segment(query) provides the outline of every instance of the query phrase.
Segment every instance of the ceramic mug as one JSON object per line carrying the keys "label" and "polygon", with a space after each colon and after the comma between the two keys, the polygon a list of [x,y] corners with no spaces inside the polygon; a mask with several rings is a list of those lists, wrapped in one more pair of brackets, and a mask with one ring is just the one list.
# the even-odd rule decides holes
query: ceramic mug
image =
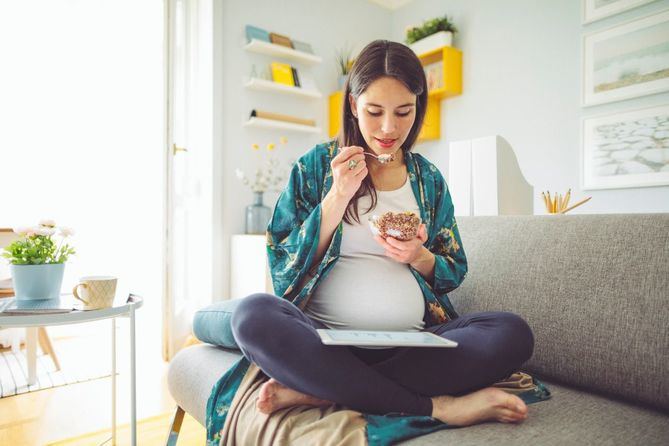
{"label": "ceramic mug", "polygon": [[80,278],[79,282],[72,290],[74,297],[84,303],[83,310],[89,310],[112,307],[115,296],[117,281],[117,277],[107,276],[89,276]]}

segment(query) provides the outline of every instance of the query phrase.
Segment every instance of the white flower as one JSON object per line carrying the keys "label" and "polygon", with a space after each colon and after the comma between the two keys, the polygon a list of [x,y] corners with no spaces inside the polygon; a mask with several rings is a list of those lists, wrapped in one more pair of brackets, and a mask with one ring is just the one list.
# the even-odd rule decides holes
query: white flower
{"label": "white flower", "polygon": [[238,168],[236,170],[235,168],[235,173],[238,179],[243,180],[245,177],[245,173]]}
{"label": "white flower", "polygon": [[55,233],[55,229],[50,227],[42,226],[33,229],[34,234],[42,236],[50,236],[54,234]]}
{"label": "white flower", "polygon": [[26,227],[15,227],[17,228],[13,228],[14,233],[19,234],[17,235],[23,236],[28,235],[32,230],[32,228]]}
{"label": "white flower", "polygon": [[60,234],[62,237],[66,237],[74,235],[74,230],[68,227],[61,227],[60,230]]}
{"label": "white flower", "polygon": [[42,227],[47,227],[54,228],[56,225],[55,221],[50,219],[42,219],[41,221],[40,219],[39,226]]}

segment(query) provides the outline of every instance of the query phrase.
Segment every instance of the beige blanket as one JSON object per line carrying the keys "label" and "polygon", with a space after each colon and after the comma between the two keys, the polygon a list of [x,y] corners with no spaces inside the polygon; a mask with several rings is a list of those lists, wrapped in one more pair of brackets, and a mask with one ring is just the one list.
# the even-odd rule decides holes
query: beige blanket
{"label": "beige blanket", "polygon": [[[316,445],[325,446],[353,446],[366,445],[367,441],[365,432],[366,422],[360,412],[346,409],[336,404],[324,407],[298,406],[284,408],[267,415],[257,410],[256,405],[261,385],[270,379],[252,362],[231,404],[221,435],[220,446],[280,446],[284,445],[299,446],[303,445],[308,446]],[[493,385],[511,393],[520,393],[536,387],[530,376],[522,372],[518,372]]]}
{"label": "beige blanket", "polygon": [[232,402],[226,418],[221,436],[220,446],[238,446],[253,445],[262,446],[301,445],[310,446],[314,445],[333,446],[355,446],[367,444],[365,429],[366,423],[360,412],[345,409],[335,404],[323,407],[299,406],[284,408],[267,415],[257,410],[256,405],[261,385],[270,379],[252,362]]}

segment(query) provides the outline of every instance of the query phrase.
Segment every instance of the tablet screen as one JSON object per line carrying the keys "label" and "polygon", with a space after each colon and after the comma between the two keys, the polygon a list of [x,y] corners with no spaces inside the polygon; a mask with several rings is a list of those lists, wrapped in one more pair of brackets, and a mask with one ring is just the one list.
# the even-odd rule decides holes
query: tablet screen
{"label": "tablet screen", "polygon": [[333,343],[345,345],[377,345],[382,346],[405,345],[440,346],[455,346],[458,344],[428,332],[409,332],[387,331],[349,330],[327,329],[318,329],[319,334],[325,343]]}

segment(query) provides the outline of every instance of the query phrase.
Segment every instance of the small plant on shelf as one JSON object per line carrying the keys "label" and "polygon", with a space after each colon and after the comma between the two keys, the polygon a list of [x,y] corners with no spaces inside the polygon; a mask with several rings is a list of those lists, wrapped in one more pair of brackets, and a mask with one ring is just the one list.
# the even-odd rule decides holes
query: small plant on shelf
{"label": "small plant on shelf", "polygon": [[354,60],[351,55],[351,51],[347,46],[338,50],[336,54],[336,58],[337,64],[340,74],[340,75],[345,76],[348,74],[354,62]]}
{"label": "small plant on shelf", "polygon": [[408,44],[412,44],[422,39],[441,31],[450,32],[455,35],[458,31],[452,21],[445,14],[443,17],[439,17],[424,21],[422,25],[418,26],[408,27],[406,31],[406,37],[405,42]]}

